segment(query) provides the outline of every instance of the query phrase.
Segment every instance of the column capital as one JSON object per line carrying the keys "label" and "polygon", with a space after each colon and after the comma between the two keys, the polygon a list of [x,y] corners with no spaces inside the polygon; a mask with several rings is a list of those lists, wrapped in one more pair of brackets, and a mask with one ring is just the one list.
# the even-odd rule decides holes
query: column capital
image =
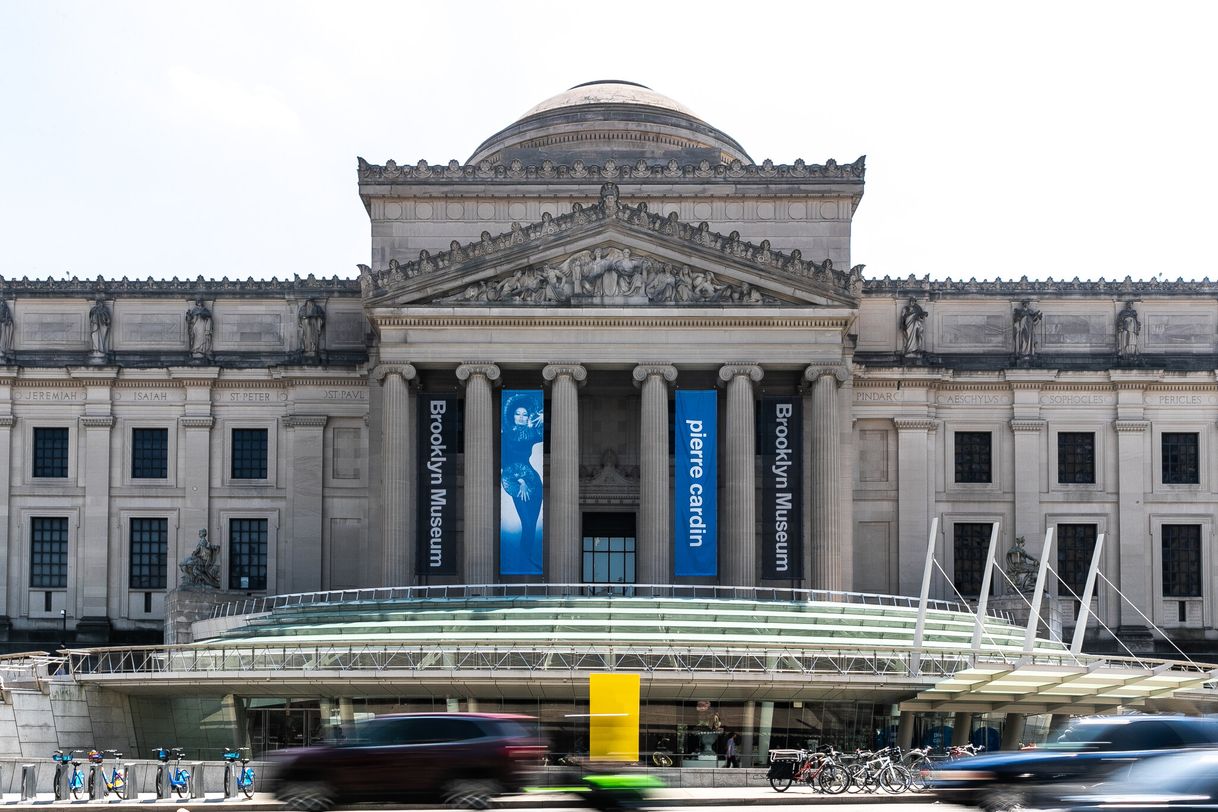
{"label": "column capital", "polygon": [[845,365],[841,363],[830,363],[826,364],[814,364],[807,367],[804,372],[804,379],[810,382],[815,382],[822,377],[829,375],[833,376],[839,384],[845,383],[850,377],[849,371]]}
{"label": "column capital", "polygon": [[633,369],[632,376],[636,386],[640,385],[653,376],[660,376],[668,383],[674,382],[678,376],[678,370],[674,365],[657,362],[642,362]]}
{"label": "column capital", "polygon": [[746,376],[751,382],[758,382],[762,379],[764,372],[761,366],[756,364],[742,363],[733,363],[722,366],[718,372],[718,376],[721,382],[726,383],[737,377]]}
{"label": "column capital", "polygon": [[214,418],[207,416],[184,416],[179,419],[179,424],[182,428],[189,429],[211,429],[215,423]]}
{"label": "column capital", "polygon": [[937,420],[926,418],[898,418],[893,421],[894,425],[898,432],[912,432],[916,431],[925,432],[937,431]]}
{"label": "column capital", "polygon": [[1047,424],[1045,420],[1031,419],[1013,419],[1008,423],[1013,432],[1018,433],[1026,432],[1035,433],[1041,432]]}
{"label": "column capital", "polygon": [[115,419],[112,415],[87,415],[80,418],[81,425],[86,428],[110,428],[114,425]]}
{"label": "column capital", "polygon": [[8,415],[0,415],[0,428],[9,428],[16,424],[16,417],[10,414]]}
{"label": "column capital", "polygon": [[1142,433],[1150,427],[1150,422],[1145,420],[1123,420],[1119,419],[1113,422],[1115,430],[1119,433]]}
{"label": "column capital", "polygon": [[459,380],[467,383],[472,376],[481,376],[492,382],[497,381],[500,377],[500,368],[492,362],[466,362],[459,365],[456,369],[456,375]]}
{"label": "column capital", "polygon": [[585,367],[577,363],[562,362],[546,365],[542,370],[542,376],[544,380],[552,382],[558,378],[564,376],[570,376],[575,383],[582,383],[586,380],[587,374]]}
{"label": "column capital", "polygon": [[405,383],[416,378],[417,372],[416,368],[410,363],[389,363],[387,364],[379,364],[373,371],[373,378],[378,382],[383,384],[388,376],[396,374],[400,376]]}
{"label": "column capital", "polygon": [[306,428],[312,428],[321,429],[325,427],[328,419],[328,415],[305,415],[288,415],[283,420],[284,426],[289,429]]}

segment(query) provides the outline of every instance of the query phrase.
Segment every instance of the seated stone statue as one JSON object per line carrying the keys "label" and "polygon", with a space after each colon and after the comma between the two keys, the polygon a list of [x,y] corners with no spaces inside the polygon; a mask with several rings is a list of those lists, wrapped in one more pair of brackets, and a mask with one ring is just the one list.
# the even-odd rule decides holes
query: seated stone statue
{"label": "seated stone statue", "polygon": [[1017,535],[1012,546],[1006,553],[1006,571],[1016,589],[1022,592],[1029,592],[1034,590],[1039,568],[1039,560],[1024,550],[1025,538]]}
{"label": "seated stone statue", "polygon": [[200,529],[199,534],[199,540],[194,550],[180,562],[179,568],[182,575],[180,586],[184,588],[201,587],[219,589],[219,569],[215,559],[220,547],[210,543],[206,529]]}

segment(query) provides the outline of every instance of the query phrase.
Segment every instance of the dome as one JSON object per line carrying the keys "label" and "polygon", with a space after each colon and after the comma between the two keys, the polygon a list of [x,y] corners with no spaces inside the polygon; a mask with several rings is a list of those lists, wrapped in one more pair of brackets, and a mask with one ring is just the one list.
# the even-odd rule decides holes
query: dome
{"label": "dome", "polygon": [[515,122],[486,140],[473,154],[468,163],[488,161],[496,165],[518,159],[527,164],[540,164],[544,159],[567,165],[576,160],[598,165],[611,158],[620,163],[637,161],[664,162],[675,158],[682,165],[706,160],[716,164],[737,160],[752,164],[752,160],[737,141],[699,118],[685,106],[642,85],[622,80],[600,80],[579,85],[536,104]]}

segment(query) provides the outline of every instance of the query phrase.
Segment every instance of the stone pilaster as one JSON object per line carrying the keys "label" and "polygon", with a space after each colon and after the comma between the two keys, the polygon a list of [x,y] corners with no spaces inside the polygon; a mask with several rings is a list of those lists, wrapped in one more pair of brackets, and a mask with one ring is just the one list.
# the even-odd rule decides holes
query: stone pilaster
{"label": "stone pilaster", "polygon": [[633,369],[633,378],[641,389],[640,473],[639,522],[637,530],[639,550],[637,561],[637,581],[644,584],[665,584],[671,581],[672,541],[671,483],[670,479],[668,431],[669,419],[668,385],[675,381],[678,373],[674,366],[663,364],[641,364]]}
{"label": "stone pilaster", "polygon": [[761,366],[745,364],[724,365],[719,371],[719,377],[726,387],[723,478],[725,502],[724,531],[720,537],[721,584],[731,586],[754,586],[756,582],[756,496],[755,455],[756,433],[753,383],[761,380],[763,373]]}
{"label": "stone pilaster", "polygon": [[[176,564],[193,551],[200,529],[207,529],[213,544],[222,544],[227,535],[221,529],[210,526],[211,449],[211,430],[214,424],[212,413],[212,387],[219,374],[219,367],[204,368],[173,368],[169,374],[182,385],[185,391],[185,405],[183,414],[178,421],[180,449],[179,458],[186,463],[177,471],[178,481],[183,490],[184,498],[178,536],[170,540],[168,552],[169,568],[167,583],[171,590],[175,588],[181,576]],[[221,589],[227,588],[227,572],[220,572]]]}
{"label": "stone pilaster", "polygon": [[[1012,419],[1009,424],[1014,436],[1014,478],[1015,506],[1014,515],[1015,535],[1024,537],[1027,551],[1039,559],[1042,555],[1045,532],[1042,521],[1041,492],[1042,446],[1045,421],[1038,419]],[[1051,549],[1051,564],[1056,570],[1056,559]],[[1001,473],[995,469],[994,475],[996,482]]]}
{"label": "stone pilaster", "polygon": [[487,584],[495,582],[494,497],[497,478],[493,469],[494,413],[492,399],[492,384],[501,377],[499,368],[491,363],[466,363],[457,367],[456,375],[465,385],[465,426],[463,516],[464,579],[466,584]]}
{"label": "stone pilaster", "polygon": [[[1118,496],[1118,533],[1117,537],[1119,572],[1116,577],[1110,572],[1103,573],[1116,583],[1127,599],[1152,618],[1152,541],[1144,503],[1147,491],[1146,474],[1150,468],[1146,460],[1154,458],[1150,444],[1150,421],[1136,419],[1119,419],[1114,422],[1117,442]],[[1113,598],[1121,631],[1134,635],[1134,630],[1145,630],[1146,622],[1127,601]]]}
{"label": "stone pilaster", "polygon": [[110,554],[109,520],[110,492],[110,433],[115,421],[112,415],[86,415],[80,419],[85,454],[82,481],[85,491],[83,522],[78,534],[77,557],[78,566],[76,580],[78,591],[76,604],[77,616],[82,620],[96,621],[121,616],[122,610],[117,604],[117,591],[110,582],[118,579],[118,565],[126,556]]}
{"label": "stone pilaster", "polygon": [[287,471],[288,515],[290,547],[283,547],[278,558],[286,580],[276,591],[283,592],[304,592],[322,590],[323,556],[323,439],[327,416],[292,414],[285,419],[289,460]]}
{"label": "stone pilaster", "polygon": [[838,386],[847,380],[847,369],[841,365],[814,365],[805,369],[805,379],[812,383],[812,478],[811,587],[815,589],[848,590],[845,567],[849,553],[841,548],[841,488],[850,483],[843,483],[843,471],[840,461],[840,424]]}
{"label": "stone pilaster", "polygon": [[414,499],[412,470],[414,463],[411,452],[413,443],[412,420],[413,394],[408,383],[416,377],[416,369],[411,364],[386,364],[377,368],[375,376],[382,384],[382,520],[382,583],[386,586],[409,585],[413,580],[414,537],[412,504]]}
{"label": "stone pilaster", "polygon": [[579,469],[580,449],[578,387],[588,377],[585,368],[577,364],[554,364],[543,367],[542,377],[551,383],[551,437],[547,529],[547,576],[550,583],[578,583],[581,579],[581,519],[579,485]]}
{"label": "stone pilaster", "polygon": [[919,594],[930,522],[931,482],[929,467],[930,433],[936,430],[936,421],[924,418],[894,420],[898,436],[898,593],[912,596]]}

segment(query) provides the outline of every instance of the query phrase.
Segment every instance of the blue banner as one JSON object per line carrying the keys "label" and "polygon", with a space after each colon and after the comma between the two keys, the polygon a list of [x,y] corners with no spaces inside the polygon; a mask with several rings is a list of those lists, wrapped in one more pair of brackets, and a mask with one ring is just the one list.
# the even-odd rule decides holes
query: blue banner
{"label": "blue banner", "polygon": [[675,422],[674,575],[679,576],[717,577],[717,391],[677,390],[675,404]]}
{"label": "blue banner", "polygon": [[544,499],[543,476],[544,404],[541,390],[504,390],[501,394],[501,464],[500,575],[544,575],[543,534],[543,511]]}

